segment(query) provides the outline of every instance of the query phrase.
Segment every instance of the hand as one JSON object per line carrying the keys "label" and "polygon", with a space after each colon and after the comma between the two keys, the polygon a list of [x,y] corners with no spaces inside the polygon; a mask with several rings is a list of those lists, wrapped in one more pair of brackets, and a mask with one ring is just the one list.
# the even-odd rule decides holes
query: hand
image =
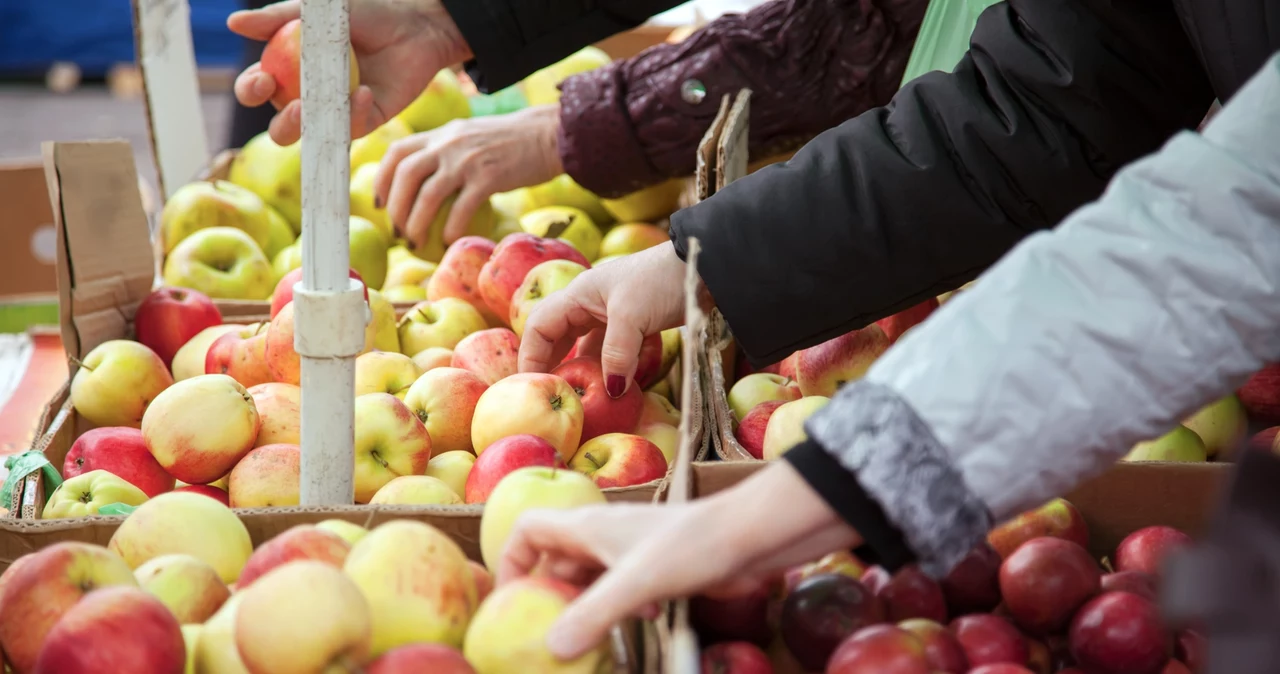
{"label": "hand", "polygon": [[611,627],[627,617],[639,614],[653,615],[655,603],[705,592],[727,597],[750,590],[789,567],[812,560],[835,550],[852,548],[858,541],[857,533],[842,522],[787,463],[775,464],[736,486],[709,498],[678,505],[613,504],[566,510],[535,510],[519,518],[498,565],[498,584],[532,573],[544,573],[578,585],[590,583],[590,587],[565,611],[548,636],[548,648],[561,659],[573,659],[605,640]]}
{"label": "hand", "polygon": [[612,397],[619,397],[632,385],[642,342],[645,337],[679,325],[683,322],[685,307],[685,264],[676,254],[673,244],[667,243],[618,259],[580,274],[565,288],[551,295],[538,304],[526,323],[519,353],[520,372],[546,372],[558,365],[578,338],[595,329],[604,328],[601,359],[607,390]]}
{"label": "hand", "polygon": [[375,182],[375,193],[386,206],[387,213],[405,238],[418,245],[424,245],[434,218],[446,198],[458,193],[443,232],[443,239],[447,245],[466,235],[470,219],[492,194],[546,182],[563,173],[558,151],[559,105],[548,105],[529,108],[511,114],[454,120],[442,127],[394,142],[382,160]]}
{"label": "hand", "polygon": [[[438,0],[350,0],[350,40],[359,64],[361,84],[351,101],[352,137],[360,137],[382,125],[416,98],[441,68],[470,59],[471,54],[457,27]],[[253,40],[267,41],[287,22],[300,17],[301,0],[286,0],[261,9],[234,12],[226,23],[233,32]],[[253,64],[238,76],[235,85],[236,98],[244,105],[252,107],[267,103],[276,90],[275,80],[260,70],[259,64]],[[289,104],[274,117],[269,128],[270,135],[277,144],[288,145],[297,141],[301,133],[301,100]]]}

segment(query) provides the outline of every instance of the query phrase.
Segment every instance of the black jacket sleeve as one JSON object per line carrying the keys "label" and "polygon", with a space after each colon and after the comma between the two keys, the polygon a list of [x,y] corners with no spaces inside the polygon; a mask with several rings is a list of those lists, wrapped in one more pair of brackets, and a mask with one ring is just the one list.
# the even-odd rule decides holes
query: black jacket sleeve
{"label": "black jacket sleeve", "polygon": [[990,7],[980,18],[968,53],[952,74],[930,73],[907,84],[885,108],[874,109],[817,137],[788,162],[766,168],[732,184],[705,202],[672,215],[672,239],[683,258],[687,236],[701,239],[700,274],[746,353],[758,366],[869,323],[971,280],[1031,231],[1054,226],[1072,210],[1100,195],[1110,177],[1125,163],[1155,150],[1176,130],[1196,127],[1215,97],[1171,3],[1142,0],[1013,0]]}
{"label": "black jacket sleeve", "polygon": [[468,73],[481,92],[488,93],[507,87],[534,71],[563,59],[581,48],[639,25],[654,15],[681,4],[684,0],[557,0],[538,2],[527,0],[442,0],[444,6],[473,52],[474,60],[466,65]]}

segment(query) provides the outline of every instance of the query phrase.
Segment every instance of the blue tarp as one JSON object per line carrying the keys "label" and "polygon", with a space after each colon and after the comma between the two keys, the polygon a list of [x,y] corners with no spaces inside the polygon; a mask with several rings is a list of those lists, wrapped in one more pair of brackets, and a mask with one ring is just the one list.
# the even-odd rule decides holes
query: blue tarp
{"label": "blue tarp", "polygon": [[[104,74],[113,64],[134,62],[132,12],[129,0],[0,0],[0,73],[41,72],[56,60],[76,63],[88,77]],[[189,0],[191,6],[192,30],[198,64],[203,67],[222,67],[238,65],[243,51],[243,40],[226,30],[225,23],[227,15],[240,8],[240,0]]]}

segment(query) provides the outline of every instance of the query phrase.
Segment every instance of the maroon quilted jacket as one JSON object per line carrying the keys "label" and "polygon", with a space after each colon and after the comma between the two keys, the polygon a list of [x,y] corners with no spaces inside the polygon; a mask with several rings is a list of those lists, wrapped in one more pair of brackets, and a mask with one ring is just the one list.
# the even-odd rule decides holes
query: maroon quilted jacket
{"label": "maroon quilted jacket", "polygon": [[866,110],[886,104],[897,91],[928,0],[774,0],[748,13],[722,16],[679,44],[655,46],[632,58],[570,78],[562,84],[560,150],[564,168],[578,183],[602,196],[617,197],[672,177],[692,174],[697,144],[714,118],[723,96],[748,87],[753,93],[750,114],[750,155],[755,160],[795,149],[814,136]]}

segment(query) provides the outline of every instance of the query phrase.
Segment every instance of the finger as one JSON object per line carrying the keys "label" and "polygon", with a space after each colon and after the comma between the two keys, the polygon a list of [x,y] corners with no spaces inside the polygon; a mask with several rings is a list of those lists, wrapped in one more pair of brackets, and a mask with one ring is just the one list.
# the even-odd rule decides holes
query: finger
{"label": "finger", "polygon": [[443,227],[435,222],[437,216],[446,199],[457,191],[460,185],[456,174],[438,169],[426,181],[418,194],[408,218],[403,227],[404,236],[419,245],[423,245],[432,236],[442,236],[442,232],[431,232],[434,227]]}
{"label": "finger", "polygon": [[374,92],[367,86],[361,85],[351,97],[351,135],[352,139],[363,137],[379,127],[386,121],[375,102]]}
{"label": "finger", "polygon": [[460,238],[467,235],[471,221],[475,214],[487,200],[492,191],[476,186],[472,183],[463,185],[461,190],[451,208],[443,234],[445,243],[450,245]]}
{"label": "finger", "polygon": [[582,544],[577,526],[580,522],[579,511],[538,510],[528,511],[519,517],[505,545],[496,570],[495,583],[499,585],[530,574],[543,563],[545,555],[551,554],[555,558],[577,559],[593,561],[598,565],[598,561]]}
{"label": "finger", "polygon": [[578,337],[599,326],[600,322],[581,305],[577,295],[585,291],[579,285],[580,277],[563,290],[549,296],[537,305],[525,324],[518,357],[518,368],[520,372],[548,372],[558,365]]}
{"label": "finger", "polygon": [[612,398],[619,398],[628,390],[638,365],[638,357],[645,335],[628,316],[620,314],[609,317],[606,323],[604,338],[601,348],[601,361],[607,394]]}
{"label": "finger", "polygon": [[374,181],[375,206],[380,207],[388,202],[388,198],[395,179],[396,172],[402,162],[414,153],[424,147],[422,139],[418,134],[404,139],[398,140],[392,143],[380,162],[378,171]]}
{"label": "finger", "polygon": [[267,41],[282,27],[291,20],[300,18],[301,4],[300,0],[289,0],[268,5],[264,8],[253,10],[243,10],[234,12],[227,18],[227,27],[233,32],[247,38],[259,41]]}
{"label": "finger", "polygon": [[254,63],[247,68],[237,76],[234,86],[234,92],[238,101],[246,107],[257,107],[268,102],[271,97],[275,93],[276,83],[273,77],[262,72],[259,63]]}
{"label": "finger", "polygon": [[298,141],[302,132],[302,108],[300,100],[295,100],[286,105],[281,111],[274,116],[269,125],[269,133],[274,142],[282,146],[288,146]]}
{"label": "finger", "polygon": [[405,235],[405,224],[409,218],[416,199],[424,184],[436,170],[438,166],[438,156],[426,148],[410,155],[399,163],[393,175],[392,182],[385,205],[388,216],[401,236]]}
{"label": "finger", "polygon": [[548,636],[547,645],[553,655],[562,660],[572,660],[597,647],[607,638],[613,626],[634,615],[643,614],[647,608],[666,598],[657,596],[649,583],[650,575],[639,569],[620,566],[607,572],[595,583],[586,589],[565,611],[553,626]]}

